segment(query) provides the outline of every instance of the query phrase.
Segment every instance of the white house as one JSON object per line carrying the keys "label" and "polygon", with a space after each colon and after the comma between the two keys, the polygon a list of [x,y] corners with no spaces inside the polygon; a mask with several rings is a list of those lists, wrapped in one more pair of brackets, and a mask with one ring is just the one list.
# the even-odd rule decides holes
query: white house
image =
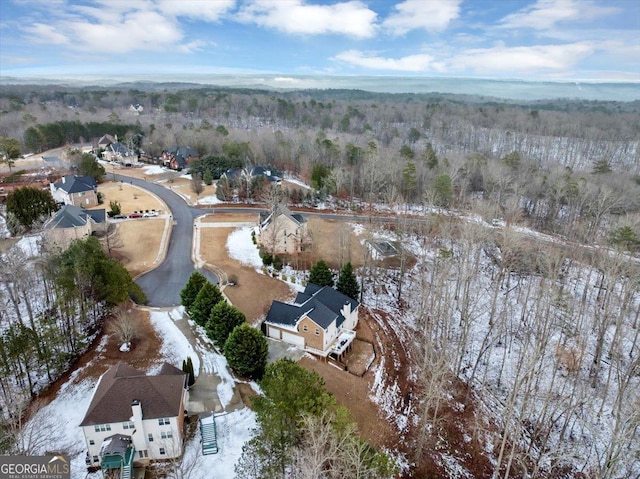
{"label": "white house", "polygon": [[87,451],[86,464],[93,467],[101,466],[104,470],[113,468],[130,467],[136,462],[146,463],[151,460],[175,458],[181,456],[184,437],[184,419],[187,389],[187,374],[165,362],[157,375],[148,375],[120,361],[101,376],[95,388],[91,401],[84,418],[80,425],[85,436]]}

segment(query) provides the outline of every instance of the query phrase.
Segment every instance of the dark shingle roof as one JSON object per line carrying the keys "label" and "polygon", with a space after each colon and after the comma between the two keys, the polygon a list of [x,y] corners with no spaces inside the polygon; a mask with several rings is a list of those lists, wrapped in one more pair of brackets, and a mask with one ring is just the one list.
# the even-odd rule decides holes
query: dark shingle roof
{"label": "dark shingle roof", "polygon": [[295,326],[301,314],[305,312],[300,310],[297,306],[277,301],[273,301],[266,318],[266,322]]}
{"label": "dark shingle roof", "polygon": [[123,363],[119,362],[102,375],[95,389],[90,405],[80,426],[115,423],[129,421],[132,415],[131,403],[134,399],[140,401],[143,415],[143,419],[148,419],[179,416],[186,374],[169,364],[163,365],[159,373],[149,377],[145,373]]}
{"label": "dark shingle roof", "polygon": [[345,304],[349,304],[352,312],[359,306],[359,303],[329,286],[321,287],[312,283],[308,283],[303,293],[298,293],[294,304],[290,304],[274,301],[266,318],[266,322],[295,326],[300,318],[305,314],[325,330],[335,319],[337,328],[341,326],[345,319],[342,314],[342,310]]}
{"label": "dark shingle roof", "polygon": [[93,191],[96,187],[96,183],[94,178],[86,176],[80,176],[66,175],[59,181],[54,184],[55,188],[63,190],[70,194],[88,191]]}
{"label": "dark shingle roof", "polygon": [[106,215],[106,211],[103,209],[91,210],[85,210],[74,205],[65,205],[44,225],[45,229],[64,228],[68,228],[84,226],[90,217],[95,223],[101,223],[105,221]]}

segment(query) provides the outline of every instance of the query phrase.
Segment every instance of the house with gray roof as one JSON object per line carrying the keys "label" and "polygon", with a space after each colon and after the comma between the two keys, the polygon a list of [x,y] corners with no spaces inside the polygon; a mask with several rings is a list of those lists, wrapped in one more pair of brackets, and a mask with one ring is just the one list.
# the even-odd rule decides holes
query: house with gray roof
{"label": "house with gray roof", "polygon": [[162,151],[162,162],[164,166],[176,170],[181,170],[185,168],[194,161],[200,158],[200,154],[188,146],[178,146]]}
{"label": "house with gray roof", "polygon": [[90,404],[80,425],[83,431],[87,447],[86,464],[91,467],[108,466],[113,456],[121,455],[132,466],[135,462],[146,464],[151,460],[175,458],[181,456],[184,437],[184,422],[187,393],[187,376],[184,372],[165,362],[157,374],[149,375],[122,362],[121,361],[107,370],[100,378],[94,389]]}
{"label": "house with gray roof", "polygon": [[259,232],[257,239],[260,246],[268,252],[274,254],[288,254],[301,252],[310,244],[311,238],[308,231],[308,225],[306,219],[302,214],[296,213],[292,213],[285,205],[278,203],[268,211],[259,213],[258,233]]}
{"label": "house with gray roof", "polygon": [[87,210],[74,205],[69,204],[64,206],[54,214],[44,225],[45,236],[49,244],[66,249],[73,240],[79,239],[83,239],[97,232],[105,232],[107,227],[106,216],[106,209],[101,209]]}
{"label": "house with gray roof", "polygon": [[359,302],[328,286],[322,287],[309,283],[303,292],[299,292],[293,304],[273,301],[263,325],[263,330],[268,337],[290,343],[316,355],[324,357],[329,356],[339,361],[349,349],[355,336],[355,331],[358,321]]}
{"label": "house with gray roof", "polygon": [[96,206],[98,204],[97,191],[97,183],[93,177],[83,176],[68,175],[62,177],[58,182],[50,183],[50,190],[53,197],[57,203],[61,203],[84,207]]}

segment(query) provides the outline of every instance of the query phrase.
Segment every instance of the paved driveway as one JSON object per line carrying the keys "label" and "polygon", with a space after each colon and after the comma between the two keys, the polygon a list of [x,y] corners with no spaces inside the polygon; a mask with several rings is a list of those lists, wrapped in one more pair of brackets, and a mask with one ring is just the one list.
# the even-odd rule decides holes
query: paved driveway
{"label": "paved driveway", "polygon": [[[178,195],[166,187],[142,180],[115,174],[115,180],[126,182],[148,190],[159,197],[164,201],[171,212],[173,223],[173,228],[168,242],[165,260],[156,268],[138,277],[136,281],[147,296],[149,306],[160,307],[168,307],[180,304],[179,292],[185,285],[195,268],[192,260],[193,228],[194,219],[211,211],[191,207]],[[218,283],[216,275],[204,269],[199,269],[211,282]]]}

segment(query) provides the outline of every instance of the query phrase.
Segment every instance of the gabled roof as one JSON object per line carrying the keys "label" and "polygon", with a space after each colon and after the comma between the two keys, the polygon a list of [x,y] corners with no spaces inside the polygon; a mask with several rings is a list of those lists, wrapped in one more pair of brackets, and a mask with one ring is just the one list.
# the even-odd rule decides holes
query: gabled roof
{"label": "gabled roof", "polygon": [[349,304],[352,312],[358,307],[359,303],[329,286],[321,287],[310,282],[303,293],[298,293],[295,304],[288,304],[274,300],[266,318],[266,322],[274,324],[281,324],[295,326],[302,317],[306,315],[325,330],[332,322],[336,320],[336,327],[340,327],[345,319],[342,313],[344,305]]}
{"label": "gabled roof", "polygon": [[182,147],[179,146],[165,150],[166,154],[173,155],[175,160],[179,166],[184,167],[188,158],[192,158],[199,157],[199,153],[194,150],[188,146]]}
{"label": "gabled roof", "polygon": [[90,405],[80,426],[116,423],[129,421],[132,415],[131,403],[135,400],[139,400],[142,409],[143,419],[149,419],[175,417],[180,414],[186,374],[173,366],[165,363],[158,374],[150,376],[120,361],[102,375],[95,389]]}
{"label": "gabled roof", "polygon": [[260,212],[260,226],[265,229],[271,222],[281,215],[283,215],[288,218],[292,221],[298,226],[306,222],[306,219],[300,214],[295,214],[290,211],[285,204],[277,203],[269,212]]}
{"label": "gabled roof", "polygon": [[100,146],[108,146],[108,145],[117,141],[117,138],[109,134],[105,134],[98,140],[97,145]]}
{"label": "gabled roof", "polygon": [[78,227],[86,225],[88,221],[92,220],[96,223],[101,223],[105,221],[106,216],[106,212],[104,209],[92,210],[85,210],[79,207],[72,205],[65,205],[49,220],[44,224],[44,229],[67,228]]}
{"label": "gabled roof", "polygon": [[60,181],[54,183],[54,188],[63,190],[69,194],[89,191],[93,191],[96,187],[96,182],[94,178],[87,176],[80,176],[68,175],[63,177]]}
{"label": "gabled roof", "polygon": [[113,152],[113,153],[124,157],[125,156],[131,156],[135,154],[133,150],[132,150],[126,145],[120,142],[116,142],[109,145],[109,150]]}

